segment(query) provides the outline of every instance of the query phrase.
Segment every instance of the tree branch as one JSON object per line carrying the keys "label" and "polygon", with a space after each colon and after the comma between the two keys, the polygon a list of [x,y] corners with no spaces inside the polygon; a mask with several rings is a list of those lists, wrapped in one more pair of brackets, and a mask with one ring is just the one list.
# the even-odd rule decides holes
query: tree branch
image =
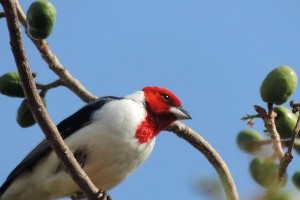
{"label": "tree branch", "polygon": [[90,93],[78,80],[73,77],[65,67],[61,64],[59,60],[51,50],[49,46],[45,40],[35,40],[31,38],[27,32],[27,29],[26,16],[20,5],[18,1],[16,0],[18,14],[20,21],[25,28],[26,29],[26,33],[35,45],[39,51],[42,57],[48,65],[51,70],[58,76],[59,76],[62,82],[62,85],[66,86],[85,102],[89,102],[93,101],[97,99],[97,97]]}
{"label": "tree branch", "polygon": [[50,89],[58,87],[62,85],[62,83],[60,79],[57,80],[45,85],[44,84],[36,83],[36,85],[37,89],[41,89],[41,91],[40,95],[43,96],[43,94],[47,94],[45,93]]}
{"label": "tree branch", "polygon": [[211,163],[218,173],[224,188],[226,194],[227,200],[237,200],[239,199],[235,184],[233,180],[229,170],[225,162],[212,146],[203,138],[193,130],[182,123],[178,121],[175,121],[167,130],[172,132],[175,133],[178,137],[182,138],[202,153],[208,160]]}
{"label": "tree branch", "polygon": [[276,113],[272,111],[274,110],[270,108],[268,112],[263,108],[257,105],[254,105],[254,108],[262,119],[264,120],[264,124],[268,133],[270,134],[272,141],[274,151],[276,155],[279,159],[283,158],[284,154],[281,144],[281,142],[280,137],[275,125],[275,121]]}
{"label": "tree branch", "polygon": [[20,76],[20,78],[28,105],[34,116],[44,133],[48,141],[62,163],[68,171],[71,176],[78,185],[85,193],[88,198],[92,200],[98,200],[103,195],[93,184],[77,162],[69,148],[65,144],[58,131],[55,125],[52,121],[48,115],[46,110],[40,98],[34,81],[30,70],[28,61],[26,57],[25,52],[22,41],[19,22],[18,19],[16,7],[18,5],[12,0],[2,0],[1,3],[4,9],[6,16],[7,24],[10,36],[10,42],[12,50],[17,66]]}

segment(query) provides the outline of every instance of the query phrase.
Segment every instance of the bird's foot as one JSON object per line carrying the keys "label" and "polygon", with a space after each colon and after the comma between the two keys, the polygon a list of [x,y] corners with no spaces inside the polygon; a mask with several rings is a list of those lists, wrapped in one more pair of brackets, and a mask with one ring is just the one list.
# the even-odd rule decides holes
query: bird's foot
{"label": "bird's foot", "polygon": [[[97,195],[99,199],[100,200],[112,200],[110,196],[107,194],[105,190],[101,189],[100,189],[97,194]],[[74,193],[71,197],[72,200],[87,200],[87,199],[84,193],[82,192],[78,192]]]}
{"label": "bird's foot", "polygon": [[112,200],[110,196],[109,197],[109,193],[108,195],[107,193],[105,190],[101,189],[100,189],[97,194],[100,199],[101,200]]}

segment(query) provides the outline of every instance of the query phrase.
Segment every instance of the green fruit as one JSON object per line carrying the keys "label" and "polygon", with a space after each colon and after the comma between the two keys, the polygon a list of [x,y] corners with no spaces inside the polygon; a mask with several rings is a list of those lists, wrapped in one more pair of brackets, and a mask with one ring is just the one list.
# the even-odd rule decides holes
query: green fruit
{"label": "green fruit", "polygon": [[[32,113],[27,104],[25,99],[24,99],[18,109],[17,114],[17,121],[20,126],[24,128],[29,127],[35,124],[36,122]],[[46,106],[46,102],[45,98],[41,97],[42,100],[45,106]]]}
{"label": "green fruit", "polygon": [[270,103],[274,103],[277,105],[284,104],[295,90],[297,85],[297,76],[294,70],[291,68],[287,66],[280,66],[269,73],[261,84],[260,91],[261,96],[264,102]]}
{"label": "green fruit", "polygon": [[37,39],[44,39],[50,35],[53,29],[56,19],[56,8],[47,0],[37,0],[37,1],[31,4],[28,11],[27,12],[27,18],[28,32],[32,38]]}
{"label": "green fruit", "polygon": [[262,138],[261,134],[256,131],[252,129],[245,129],[241,131],[240,132],[237,137],[237,143],[240,148],[246,152],[252,153],[258,151],[261,147],[260,143],[259,145],[258,142],[263,139]]}
{"label": "green fruit", "polygon": [[270,192],[270,191],[261,199],[264,200],[292,200],[292,199],[288,192],[278,191],[274,191]]}
{"label": "green fruit", "polygon": [[298,190],[300,190],[300,171],[296,171],[292,177],[292,181]]}
{"label": "green fruit", "polygon": [[278,132],[283,139],[291,138],[291,136],[296,125],[297,120],[297,116],[289,109],[283,106],[276,106],[273,110],[277,113],[277,117],[275,119],[275,124]]}
{"label": "green fruit", "polygon": [[278,165],[273,162],[275,161],[272,160],[260,157],[253,159],[250,164],[250,172],[254,180],[260,185],[266,188],[268,188],[272,187],[277,177]]}
{"label": "green fruit", "polygon": [[18,72],[9,72],[11,73],[4,74],[4,75],[0,77],[0,93],[1,93],[8,96],[15,97],[23,97],[25,96],[23,90]]}

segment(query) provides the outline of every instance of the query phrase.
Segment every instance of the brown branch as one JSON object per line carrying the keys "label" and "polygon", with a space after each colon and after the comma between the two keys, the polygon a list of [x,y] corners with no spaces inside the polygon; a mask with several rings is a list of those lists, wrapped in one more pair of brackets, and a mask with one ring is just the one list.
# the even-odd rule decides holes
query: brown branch
{"label": "brown branch", "polygon": [[224,188],[227,198],[227,200],[237,200],[239,199],[235,184],[233,180],[229,170],[225,162],[212,146],[203,138],[193,130],[182,123],[178,121],[177,121],[171,125],[168,129],[168,131],[175,133],[178,137],[182,138],[202,153],[208,160],[216,170],[218,173]]}
{"label": "brown branch", "polygon": [[288,167],[293,158],[292,151],[294,144],[296,138],[299,132],[300,128],[300,116],[298,119],[297,124],[293,132],[292,137],[288,144],[288,149],[286,153],[284,153],[282,147],[279,134],[276,128],[275,121],[276,113],[273,112],[272,104],[268,104],[268,113],[262,108],[256,105],[254,106],[256,110],[264,121],[264,123],[268,133],[270,133],[273,145],[273,148],[276,155],[279,159],[280,163],[279,162],[279,167],[277,175],[278,179],[276,183],[275,184],[275,189],[279,187],[284,183],[287,170]]}
{"label": "brown branch", "polygon": [[48,141],[60,160],[68,171],[71,176],[78,185],[85,193],[89,199],[93,200],[102,199],[98,196],[103,196],[103,193],[96,188],[81,168],[77,162],[69,148],[65,144],[58,131],[55,125],[52,121],[48,115],[46,110],[40,98],[34,81],[30,70],[28,61],[26,57],[24,47],[22,41],[20,29],[20,25],[18,19],[16,7],[16,1],[10,0],[5,0],[0,2],[5,10],[6,16],[7,24],[10,36],[10,42],[12,50],[18,70],[20,75],[20,79],[22,84],[27,101],[29,107],[35,117],[36,120],[45,134]]}
{"label": "brown branch", "polygon": [[[65,67],[61,64],[59,60],[51,50],[49,46],[45,40],[35,40],[30,37],[26,30],[26,33],[35,45],[39,51],[42,57],[48,65],[51,70],[58,76],[59,76],[61,80],[63,85],[67,87],[83,100],[85,102],[89,102],[93,101],[97,99],[97,97],[90,93],[78,80],[73,77]],[[27,31],[27,29],[26,16],[23,11],[18,1],[16,1],[18,14],[20,21]]]}
{"label": "brown branch", "polygon": [[[296,125],[293,131],[292,140],[294,145],[294,142],[299,134],[300,130],[300,103],[294,104],[292,103],[294,102],[291,102],[291,106],[292,106],[294,112],[298,112],[299,116],[298,117]],[[292,151],[293,146],[291,146],[289,150],[290,151]]]}
{"label": "brown branch", "polygon": [[[264,124],[268,133],[270,134],[272,141],[274,151],[276,155],[279,159],[283,158],[284,154],[281,144],[280,136],[277,130],[275,125],[275,121],[276,113],[271,110],[270,108],[268,112],[263,108],[257,105],[254,105],[254,108],[260,116],[264,121]],[[271,106],[269,106],[267,107],[271,108]]]}
{"label": "brown branch", "polygon": [[287,152],[288,153],[292,154],[292,150],[294,146],[295,141],[298,135],[299,135],[300,127],[300,103],[295,103],[292,101],[291,100],[290,105],[292,108],[294,113],[298,112],[299,115],[297,120],[295,128],[294,128],[292,136],[290,145]]}
{"label": "brown branch", "polygon": [[47,94],[45,93],[50,89],[58,87],[62,85],[62,83],[60,79],[57,80],[45,85],[44,84],[36,83],[36,85],[37,89],[41,89],[42,90],[40,95],[43,96],[43,94]]}

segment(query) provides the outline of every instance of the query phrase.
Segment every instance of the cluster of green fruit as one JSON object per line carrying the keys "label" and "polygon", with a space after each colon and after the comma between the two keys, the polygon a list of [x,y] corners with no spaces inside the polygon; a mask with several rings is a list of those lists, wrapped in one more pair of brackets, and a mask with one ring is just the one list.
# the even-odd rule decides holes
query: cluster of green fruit
{"label": "cluster of green fruit", "polygon": [[[277,115],[275,119],[275,125],[281,139],[289,139],[292,135],[298,119],[299,113],[293,113],[291,109],[281,105],[286,102],[296,89],[297,83],[297,76],[294,70],[287,66],[280,66],[269,73],[261,84],[260,93],[263,101],[269,104],[274,104],[278,105],[274,109]],[[276,162],[274,158],[255,157],[250,164],[250,172],[254,180],[260,185],[266,188],[272,188],[276,183],[276,179],[279,166]],[[262,134],[253,129],[244,129],[237,135],[237,145],[244,151],[252,154],[258,152],[262,146],[269,142],[263,138]],[[292,180],[297,188],[300,189],[300,171],[298,171],[293,175]],[[296,142],[294,147],[297,153],[300,154],[300,146],[299,142]]]}
{"label": "cluster of green fruit", "polygon": [[[27,12],[27,31],[30,36],[34,39],[39,40],[44,39],[50,35],[53,29],[56,19],[56,8],[47,0],[38,0],[31,4]],[[25,97],[18,72],[10,72],[0,77],[0,93],[12,97],[16,97],[23,98]],[[27,104],[25,99],[24,99],[18,109],[17,114],[17,120],[18,124],[22,127],[29,127],[35,124],[36,122]],[[44,104],[46,107],[45,93],[41,97]]]}
{"label": "cluster of green fruit", "polygon": [[[0,77],[0,93],[7,96],[14,97],[24,98],[25,97],[18,72],[10,72]],[[17,114],[17,118],[16,118],[19,125],[24,128],[29,127],[35,124],[36,122],[33,115],[30,110],[26,102],[26,99],[24,99],[18,109]],[[41,99],[46,107],[46,104],[45,95],[41,95]]]}
{"label": "cluster of green fruit", "polygon": [[31,4],[27,12],[27,30],[30,36],[34,39],[39,40],[47,38],[51,33],[53,29],[56,19],[56,8],[47,0],[37,0],[37,1]]}

